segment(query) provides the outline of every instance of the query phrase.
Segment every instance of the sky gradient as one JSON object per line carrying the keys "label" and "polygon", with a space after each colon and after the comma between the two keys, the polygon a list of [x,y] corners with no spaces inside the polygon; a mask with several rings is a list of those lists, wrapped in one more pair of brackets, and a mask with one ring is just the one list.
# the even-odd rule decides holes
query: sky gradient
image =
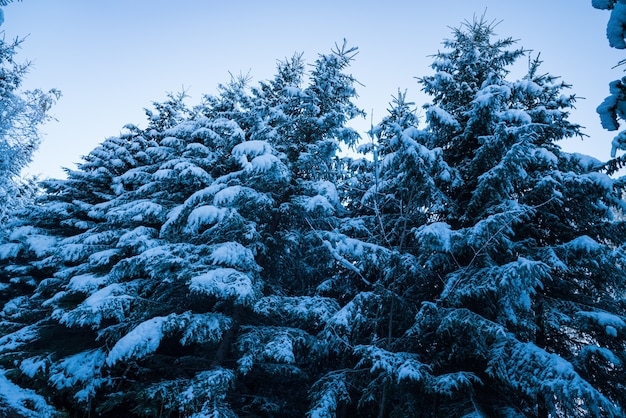
{"label": "sky gradient", "polygon": [[[609,158],[613,133],[602,130],[595,109],[608,94],[608,82],[624,76],[623,68],[611,68],[626,54],[609,48],[604,29],[610,13],[594,9],[590,0],[532,0],[510,2],[501,0],[395,1],[319,1],[313,2],[237,0],[213,1],[110,0],[105,2],[60,0],[24,0],[4,7],[5,21],[1,28],[6,38],[27,37],[17,55],[18,61],[32,60],[33,66],[24,84],[25,88],[60,89],[63,95],[51,113],[57,119],[42,128],[43,142],[27,172],[45,177],[65,177],[61,167],[75,168],[76,163],[107,137],[118,135],[125,124],[130,123],[145,127],[144,109],[154,101],[164,101],[167,92],[188,91],[190,105],[198,103],[202,95],[215,93],[217,85],[229,81],[229,74],[250,73],[253,84],[273,77],[277,61],[301,51],[307,63],[313,63],[319,53],[325,53],[344,39],[360,50],[350,71],[360,83],[357,104],[368,113],[368,118],[352,125],[365,137],[371,119],[375,124],[383,118],[392,96],[401,88],[418,109],[430,99],[421,92],[416,78],[432,74],[430,56],[442,48],[441,42],[463,21],[485,14],[487,20],[500,22],[496,29],[497,36],[518,39],[518,45],[541,54],[544,70],[572,84],[571,92],[581,97],[570,120],[583,125],[589,138],[569,140],[561,144],[567,151],[580,152],[605,160]],[[527,65],[523,61],[519,76]]]}

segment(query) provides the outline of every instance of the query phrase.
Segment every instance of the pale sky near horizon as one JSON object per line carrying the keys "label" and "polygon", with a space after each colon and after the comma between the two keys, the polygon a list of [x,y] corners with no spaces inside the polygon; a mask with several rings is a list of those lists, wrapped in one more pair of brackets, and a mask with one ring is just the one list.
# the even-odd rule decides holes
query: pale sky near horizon
{"label": "pale sky near horizon", "polygon": [[52,111],[57,120],[42,127],[43,142],[27,172],[45,177],[65,177],[61,167],[75,168],[76,163],[107,137],[118,135],[127,122],[145,127],[144,107],[165,99],[167,93],[188,89],[190,105],[198,103],[202,95],[215,93],[217,85],[229,81],[229,73],[250,73],[253,85],[273,77],[277,61],[301,51],[307,63],[313,63],[319,53],[325,53],[345,38],[360,50],[349,72],[359,80],[357,104],[368,113],[368,118],[354,125],[364,138],[372,117],[374,124],[384,117],[391,98],[401,88],[419,109],[427,100],[415,78],[431,74],[432,55],[442,48],[441,41],[451,36],[451,28],[484,13],[487,20],[500,22],[496,29],[497,36],[518,39],[519,46],[541,53],[544,71],[559,76],[572,85],[571,92],[581,97],[569,120],[583,125],[589,138],[569,140],[561,145],[568,151],[586,153],[602,160],[608,160],[614,133],[602,129],[595,109],[608,94],[608,83],[625,75],[622,68],[612,68],[626,53],[609,48],[605,33],[609,12],[593,9],[590,0],[528,0],[524,1],[482,0],[415,1],[319,0],[314,2],[241,0],[217,1],[109,0],[105,2],[70,0],[24,0],[4,7],[5,21],[1,28],[7,39],[27,36],[17,57],[19,61],[32,60],[33,66],[24,84],[25,88],[60,89],[63,95]]}

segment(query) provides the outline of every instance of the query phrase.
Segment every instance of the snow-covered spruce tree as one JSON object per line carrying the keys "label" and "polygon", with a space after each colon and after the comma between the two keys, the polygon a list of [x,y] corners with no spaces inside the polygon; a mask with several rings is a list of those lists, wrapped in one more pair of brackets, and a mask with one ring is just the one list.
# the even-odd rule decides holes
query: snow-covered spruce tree
{"label": "snow-covered spruce tree", "polygon": [[419,79],[434,101],[426,109],[431,148],[441,147],[444,160],[459,177],[446,191],[447,199],[437,218],[414,230],[417,262],[427,271],[422,276],[429,281],[436,277],[445,285],[437,297],[423,302],[413,326],[393,352],[369,349],[363,359],[376,379],[386,376],[396,384],[391,392],[416,394],[414,401],[389,403],[389,414],[421,416],[621,416],[626,402],[624,395],[624,334],[626,327],[623,302],[624,224],[613,220],[611,208],[622,207],[620,184],[599,171],[603,164],[591,158],[562,151],[556,141],[580,134],[580,127],[566,120],[576,97],[564,94],[567,85],[550,75],[541,73],[539,59],[530,60],[528,73],[522,80],[508,81],[508,68],[525,53],[510,39],[493,41],[493,25],[482,20],[464,23],[444,45],[447,49],[438,53],[432,66],[436,74]]}
{"label": "snow-covered spruce tree", "polygon": [[[302,415],[305,411],[309,386],[319,375],[336,366],[329,356],[328,341],[323,334],[318,334],[354,290],[346,287],[354,286],[335,272],[344,268],[325,236],[336,228],[345,212],[342,203],[344,197],[338,185],[345,178],[343,162],[335,155],[340,145],[352,145],[358,137],[355,131],[345,126],[347,121],[363,113],[350,101],[355,97],[354,78],[344,73],[357,50],[344,45],[318,57],[310,74],[306,74],[301,57],[297,55],[280,63],[277,77],[253,90],[253,103],[256,120],[251,137],[259,141],[266,141],[276,150],[288,173],[287,182],[270,190],[274,204],[269,222],[258,227],[266,247],[257,258],[265,286],[262,297],[254,306],[255,313],[268,325],[263,329],[246,328],[237,341],[242,353],[240,368],[244,366],[246,387],[256,388],[253,399],[264,396],[269,400],[274,399],[275,408],[288,403],[273,413]],[[268,387],[267,381],[275,383]]]}
{"label": "snow-covered spruce tree", "polygon": [[[68,180],[47,181],[48,192],[22,217],[23,226],[12,233],[10,242],[1,247],[4,276],[13,282],[14,270],[21,268],[22,280],[35,287],[33,295],[11,293],[2,314],[4,334],[0,342],[0,360],[13,380],[51,398],[59,410],[84,410],[112,416],[122,413],[140,416],[214,414],[301,416],[305,411],[309,387],[326,352],[316,334],[340,307],[334,298],[316,295],[316,286],[328,277],[316,271],[315,257],[320,254],[325,271],[332,272],[333,260],[316,230],[341,207],[335,186],[326,178],[332,178],[336,142],[357,135],[342,126],[354,114],[341,109],[350,107],[352,78],[341,78],[348,59],[339,51],[319,57],[307,88],[287,80],[286,74],[303,66],[295,62],[280,64],[272,100],[262,87],[249,97],[243,79],[236,79],[192,111],[185,107],[179,95],[155,106],[156,112],[148,111],[149,127],[142,130],[129,124],[124,135],[106,141],[86,157],[86,162],[68,173]],[[286,123],[279,122],[280,107],[295,95],[309,108],[301,121],[295,109]],[[306,143],[301,154],[290,157],[283,151],[291,140],[285,136],[289,125],[308,125],[290,139]],[[327,164],[325,174],[308,174],[300,162],[319,157],[317,168]],[[273,268],[274,259],[290,268]]]}
{"label": "snow-covered spruce tree", "polygon": [[[2,256],[6,263],[15,263],[19,266],[24,257],[36,260],[35,269],[22,277],[35,274],[35,280],[29,283],[36,286],[50,268],[58,266],[49,260],[43,263],[39,261],[49,255],[46,250],[57,241],[77,236],[95,229],[105,231],[110,225],[102,225],[102,219],[95,216],[94,208],[100,209],[109,205],[114,199],[119,204],[120,181],[119,177],[124,174],[126,183],[133,183],[128,178],[132,176],[137,183],[138,171],[145,171],[147,166],[153,166],[156,142],[146,139],[137,128],[129,125],[129,133],[116,137],[109,138],[85,157],[78,170],[65,169],[69,177],[64,180],[49,179],[40,183],[45,193],[40,197],[9,225],[11,234]],[[14,284],[23,282],[13,275],[9,288],[5,290],[5,298],[11,296],[10,291]],[[79,253],[60,258],[65,262],[76,262],[80,257]],[[176,98],[172,97],[165,104],[175,107],[182,97]],[[26,272],[23,265],[20,269],[21,274]],[[9,267],[5,267],[5,271],[13,274]]]}
{"label": "snow-covered spruce tree", "polygon": [[361,204],[370,210],[373,215],[371,230],[378,231],[377,243],[402,252],[411,252],[415,245],[412,230],[428,222],[437,222],[445,215],[448,197],[445,192],[454,182],[455,174],[443,159],[442,150],[438,148],[431,149],[427,147],[431,142],[429,132],[418,130],[418,120],[412,102],[407,102],[405,93],[398,92],[392,103],[387,117],[370,132],[377,140],[373,164],[374,174],[368,190],[361,198]]}
{"label": "snow-covered spruce tree", "polygon": [[[227,135],[239,135],[239,130],[227,121],[192,120],[181,104],[182,97],[172,97],[149,114],[149,127],[143,131],[129,125],[129,133],[117,138],[110,138],[88,155],[78,170],[68,172],[68,179],[48,182],[49,190],[31,210],[23,223],[34,225],[22,235],[14,231],[5,259],[33,252],[40,277],[30,277],[37,287],[33,296],[13,299],[5,305],[4,317],[7,328],[23,322],[18,330],[3,337],[3,363],[18,365],[13,377],[40,389],[42,393],[52,396],[59,409],[91,409],[97,406],[101,412],[115,414],[123,407],[138,415],[151,415],[149,405],[184,411],[223,409],[220,400],[232,379],[229,372],[204,361],[205,367],[171,367],[177,357],[183,363],[205,344],[208,356],[231,320],[189,294],[189,279],[201,270],[214,268],[210,257],[218,248],[160,238],[161,229],[186,200],[214,180],[207,172],[214,162],[212,143]],[[197,390],[207,385],[214,389],[191,400],[176,396],[176,391]],[[189,215],[189,230],[207,228],[205,217],[199,212]],[[144,375],[150,373],[173,382],[157,390],[148,384],[156,382]],[[41,231],[47,232],[46,240],[29,238]],[[116,387],[124,390],[125,396],[110,396]],[[30,306],[43,313],[33,320]],[[225,299],[232,298],[225,283]],[[161,344],[163,352],[154,355]],[[148,356],[147,365],[140,364]]]}
{"label": "snow-covered spruce tree", "polygon": [[262,263],[269,277],[292,277],[284,282],[280,286],[290,286],[294,294],[311,295],[319,285],[330,277],[333,264],[317,230],[330,230],[334,227],[332,219],[343,215],[341,190],[338,185],[344,177],[344,164],[336,155],[341,145],[348,146],[354,145],[359,136],[353,129],[345,126],[348,121],[363,114],[351,101],[356,96],[355,79],[345,72],[356,53],[356,48],[348,48],[345,43],[333,50],[330,54],[320,55],[309,75],[308,85],[303,85],[304,65],[300,57],[296,55],[282,64],[275,80],[255,90],[257,114],[262,116],[264,129],[260,134],[265,135],[276,150],[286,157],[285,162],[292,174],[290,183],[281,191],[268,233],[271,258]]}
{"label": "snow-covered spruce tree", "polygon": [[[481,20],[463,24],[444,45],[448,49],[435,55],[434,75],[419,80],[434,101],[426,107],[427,128],[418,132],[400,99],[375,131],[379,135],[380,173],[369,178],[376,187],[364,196],[379,218],[404,220],[402,207],[410,202],[406,193],[416,186],[415,196],[425,200],[416,213],[406,244],[384,226],[377,229],[362,216],[346,220],[351,232],[334,248],[369,283],[330,319],[324,331],[330,341],[339,340],[347,347],[336,369],[329,371],[313,385],[311,417],[358,413],[365,416],[563,416],[622,416],[624,405],[624,333],[626,329],[623,300],[624,225],[612,219],[612,208],[623,207],[620,184],[601,172],[603,164],[587,156],[563,153],[556,141],[581,134],[579,126],[566,120],[576,97],[564,94],[567,85],[540,71],[540,60],[530,60],[526,78],[509,82],[507,69],[526,53],[508,39],[493,41],[493,25]],[[361,274],[365,265],[387,266],[386,271],[405,270],[405,276]],[[393,302],[401,312],[417,312],[412,326],[396,318]],[[401,181],[405,172],[413,172],[415,184]],[[396,259],[411,260],[398,270]],[[389,231],[375,237],[364,231]]]}
{"label": "snow-covered spruce tree", "polygon": [[[111,186],[115,178],[140,163],[142,156],[133,155],[148,146],[145,140],[130,135],[106,140],[89,154],[77,170],[67,170],[68,176],[66,180],[49,179],[40,183],[43,193],[35,199],[34,203],[28,205],[7,224],[7,236],[0,248],[0,278],[2,285],[0,300],[7,311],[2,324],[2,334],[24,327],[28,322],[32,325],[36,318],[45,318],[49,310],[42,307],[39,299],[29,297],[37,287],[44,295],[51,296],[63,283],[52,278],[64,263],[75,264],[85,257],[80,245],[70,245],[75,238],[92,234],[96,231],[104,232],[109,226],[102,226],[102,221],[91,216],[92,209],[115,198],[115,193]],[[49,284],[51,291],[45,293]],[[58,243],[63,249],[56,248]]]}
{"label": "snow-covered spruce tree", "polygon": [[439,221],[449,198],[444,191],[452,185],[456,176],[443,159],[442,149],[428,149],[429,133],[418,129],[418,120],[411,103],[407,102],[404,94],[400,93],[394,99],[387,117],[370,131],[375,142],[361,146],[361,151],[373,152],[373,160],[354,161],[351,176],[345,184],[350,187],[347,206],[351,214],[341,219],[334,230],[322,232],[329,251],[340,262],[335,274],[334,282],[350,284],[340,301],[342,308],[330,318],[321,334],[329,342],[328,348],[334,357],[334,368],[329,368],[312,387],[309,415],[313,417],[341,415],[388,416],[391,411],[399,416],[409,416],[414,414],[401,405],[413,402],[414,393],[396,391],[396,377],[382,373],[372,376],[368,365],[371,358],[387,357],[384,361],[400,362],[411,361],[416,356],[402,351],[404,336],[419,308],[420,301],[432,298],[442,290],[439,279],[428,280],[426,271],[416,258],[417,243],[413,231],[422,225]]}

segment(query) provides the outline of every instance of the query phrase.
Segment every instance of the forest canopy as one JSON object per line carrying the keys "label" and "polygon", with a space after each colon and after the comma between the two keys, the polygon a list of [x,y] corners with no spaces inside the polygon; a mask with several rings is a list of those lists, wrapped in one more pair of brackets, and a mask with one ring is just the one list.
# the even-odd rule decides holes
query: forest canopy
{"label": "forest canopy", "polygon": [[[20,394],[15,401],[25,416],[127,416],[434,417],[524,416],[543,417],[623,416],[626,404],[624,282],[624,180],[609,176],[612,165],[587,156],[563,151],[558,141],[583,134],[568,115],[577,99],[566,82],[542,70],[540,58],[519,47],[512,38],[495,38],[494,24],[480,18],[460,24],[433,57],[432,74],[417,79],[431,101],[424,105],[424,121],[402,90],[392,97],[387,115],[363,139],[348,123],[365,113],[354,104],[359,84],[349,70],[358,48],[340,42],[308,67],[299,54],[278,63],[274,78],[252,86],[246,77],[235,77],[191,108],[182,94],[173,94],[146,111],[147,127],[125,125],[123,133],[100,143],[67,178],[42,181],[43,192],[12,216],[0,247],[0,385]],[[530,60],[525,76],[511,80],[509,68],[521,59]],[[360,155],[355,158],[338,153],[341,147],[356,147]]]}

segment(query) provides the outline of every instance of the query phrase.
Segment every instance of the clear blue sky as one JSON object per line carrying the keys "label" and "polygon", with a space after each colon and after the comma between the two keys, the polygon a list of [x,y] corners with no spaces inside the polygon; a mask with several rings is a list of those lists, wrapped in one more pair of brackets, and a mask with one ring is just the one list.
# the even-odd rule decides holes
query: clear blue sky
{"label": "clear blue sky", "polygon": [[[587,99],[579,101],[571,120],[584,126],[590,138],[562,143],[567,150],[586,153],[601,159],[608,159],[614,133],[602,131],[595,109],[608,93],[608,82],[624,75],[621,68],[611,69],[625,54],[609,47],[604,34],[609,13],[593,9],[590,0],[449,0],[444,2],[413,0],[360,1],[318,0],[314,2],[241,0],[217,1],[110,0],[106,1],[54,0],[25,0],[6,6],[3,29],[7,38],[28,36],[18,56],[22,60],[32,60],[34,65],[24,86],[28,88],[59,88],[64,95],[52,112],[58,120],[43,127],[44,141],[28,172],[46,177],[64,177],[61,167],[75,168],[75,163],[108,136],[118,135],[123,125],[130,123],[145,126],[143,108],[164,99],[166,93],[189,89],[190,104],[198,103],[203,93],[214,93],[218,83],[228,81],[230,73],[251,72],[253,83],[273,77],[276,61],[301,51],[309,63],[344,38],[361,50],[350,72],[362,83],[357,103],[378,121],[383,117],[391,97],[400,87],[419,107],[428,100],[414,78],[430,74],[431,55],[441,48],[441,43],[462,21],[485,12],[488,20],[501,21],[496,30],[499,36],[519,39],[519,45],[542,53],[544,71],[560,76],[573,85],[572,92]],[[369,119],[355,125],[364,137],[369,124]]]}

